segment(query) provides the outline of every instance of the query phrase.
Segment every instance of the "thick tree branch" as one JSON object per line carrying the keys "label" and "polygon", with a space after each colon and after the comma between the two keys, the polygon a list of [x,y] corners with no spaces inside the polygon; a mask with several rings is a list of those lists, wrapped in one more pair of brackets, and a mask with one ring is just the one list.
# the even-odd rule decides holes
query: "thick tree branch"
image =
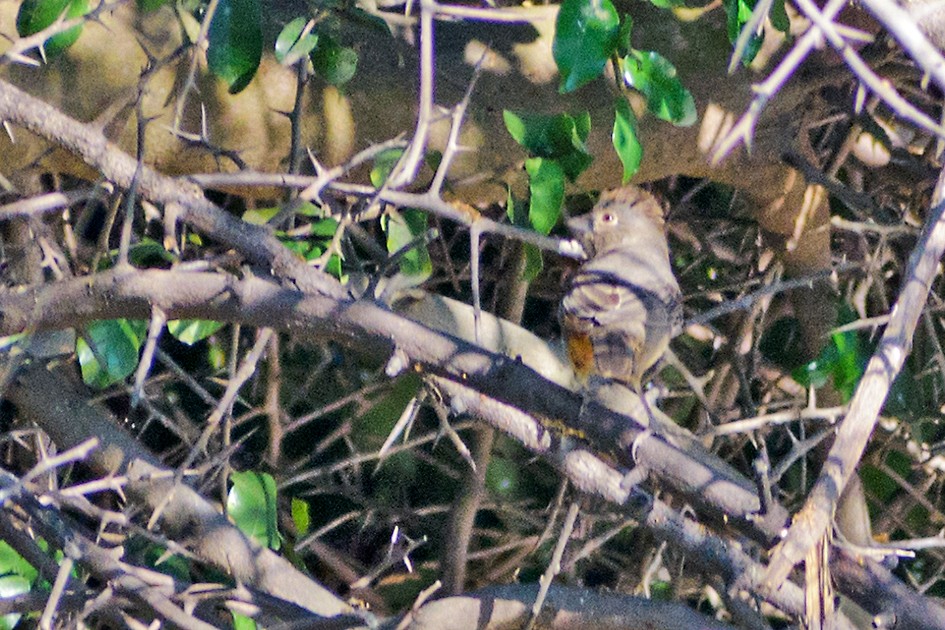
{"label": "thick tree branch", "polygon": [[[205,198],[201,188],[185,181],[164,176],[148,166],[142,166],[137,179],[137,192],[144,198],[160,204],[175,204],[182,208],[180,218],[192,227],[237,250],[252,262],[272,271],[277,276],[308,292],[333,292],[337,298],[347,293],[338,283],[325,282],[328,278],[308,265],[289,250],[265,228],[244,222],[225,212]],[[101,130],[90,124],[80,123],[39,99],[33,97],[5,81],[0,80],[0,120],[23,127],[75,154],[119,187],[130,188],[138,165],[135,160],[106,139]]]}
{"label": "thick tree branch", "polygon": [[[94,320],[120,317],[147,318],[153,307],[159,307],[170,319],[201,318],[277,328],[314,339],[329,337],[385,361],[396,354],[407,357],[407,366],[444,377],[476,392],[556,424],[564,424],[619,456],[627,466],[639,464],[694,499],[752,527],[763,538],[772,539],[783,525],[787,513],[779,508],[757,523],[760,506],[753,485],[718,458],[706,452],[690,453],[694,441],[683,442],[637,419],[648,417],[639,400],[628,394],[614,398],[612,409],[551,383],[523,364],[402,317],[371,301],[342,299],[324,295],[306,295],[258,278],[239,280],[222,274],[151,271],[113,271],[86,278],[0,294],[0,334],[63,328]],[[635,461],[630,452],[636,439],[646,430],[649,436],[635,445]],[[628,416],[613,409],[626,410]]]}

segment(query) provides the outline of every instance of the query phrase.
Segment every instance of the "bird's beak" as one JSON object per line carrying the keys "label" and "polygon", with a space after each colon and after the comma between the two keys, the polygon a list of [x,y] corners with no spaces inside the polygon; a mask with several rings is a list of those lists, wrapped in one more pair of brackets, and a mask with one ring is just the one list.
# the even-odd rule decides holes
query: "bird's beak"
{"label": "bird's beak", "polygon": [[592,237],[593,221],[592,213],[587,214],[567,219],[566,226],[573,239],[579,243],[584,250],[586,259],[594,256]]}

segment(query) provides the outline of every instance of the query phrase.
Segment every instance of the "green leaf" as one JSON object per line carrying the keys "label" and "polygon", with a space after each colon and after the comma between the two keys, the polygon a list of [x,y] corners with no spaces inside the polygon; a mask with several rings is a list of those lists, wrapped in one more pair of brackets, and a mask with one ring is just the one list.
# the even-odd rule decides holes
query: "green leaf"
{"label": "green leaf", "polygon": [[275,207],[259,208],[250,209],[244,212],[241,218],[248,223],[256,225],[265,225],[277,215],[281,209],[280,207],[276,206]]}
{"label": "green leaf", "polygon": [[325,272],[333,276],[342,281],[344,281],[345,276],[344,275],[342,265],[342,260],[340,256],[336,254],[332,254],[325,266]]}
{"label": "green leaf", "polygon": [[[745,25],[749,20],[756,4],[755,0],[722,0],[726,15],[727,30],[730,42],[735,43]],[[757,33],[751,35],[742,55],[742,63],[747,66],[755,58],[763,43],[763,35]]]}
{"label": "green leaf", "polygon": [[501,501],[515,501],[525,499],[522,487],[520,462],[506,457],[494,456],[489,463],[486,472],[485,482],[491,493]]}
{"label": "green leaf", "polygon": [[564,199],[565,185],[565,174],[563,168],[556,160],[543,158],[531,158],[525,161],[525,168],[529,176],[530,194],[529,220],[532,226],[537,232],[547,235],[555,225],[560,217]]}
{"label": "green leaf", "polygon": [[141,551],[135,550],[135,557],[143,557],[146,565],[162,573],[182,582],[190,581],[192,577],[191,571],[191,560],[182,556],[168,552],[167,548],[159,545],[142,541],[136,541],[130,544],[134,548],[139,542],[145,545]]}
{"label": "green leaf", "polygon": [[631,38],[633,27],[633,19],[629,14],[625,14],[620,25],[616,41],[616,54],[621,57],[630,53],[633,49],[631,45]]}
{"label": "green leaf", "polygon": [[398,211],[393,209],[386,215],[382,225],[387,235],[387,251],[392,254],[413,243],[412,248],[401,256],[399,262],[400,270],[404,275],[416,277],[418,281],[426,280],[432,273],[432,262],[425,242],[422,237],[426,234],[428,223],[428,217],[425,213],[415,209],[406,208]]}
{"label": "green leaf", "polygon": [[282,65],[291,65],[310,54],[318,42],[318,35],[310,31],[302,38],[302,34],[308,22],[305,17],[298,17],[287,24],[277,37],[275,44],[275,57]]}
{"label": "green leaf", "polygon": [[329,84],[339,86],[348,82],[356,73],[358,62],[358,54],[353,48],[340,46],[331,36],[322,36],[317,46],[311,54],[312,63],[316,73]]}
{"label": "green leaf", "polygon": [[517,142],[535,156],[557,160],[569,179],[573,180],[590,165],[593,159],[587,152],[585,143],[590,131],[590,116],[588,112],[582,112],[576,115],[562,114],[552,115],[521,113],[505,110],[503,115],[507,130]]}
{"label": "green leaf", "polygon": [[91,387],[104,388],[121,381],[133,372],[137,366],[139,350],[146,326],[144,322],[120,319],[96,321],[90,324],[85,331],[85,335],[90,339],[91,347],[82,336],[77,338],[77,352],[83,379]]}
{"label": "green leaf", "polygon": [[154,11],[158,9],[168,3],[168,0],[137,0],[136,4],[139,10],[143,12],[149,12]]}
{"label": "green leaf", "polygon": [[513,225],[520,227],[526,227],[530,225],[528,218],[527,210],[523,205],[523,201],[515,199],[512,193],[511,188],[507,186],[507,190],[506,213],[509,220]]}
{"label": "green leaf", "polygon": [[38,576],[38,571],[28,562],[12,547],[4,541],[0,540],[0,574],[5,575],[14,574],[24,578],[30,583],[34,582]]}
{"label": "green leaf", "polygon": [[178,261],[178,257],[173,253],[167,250],[162,243],[150,238],[143,238],[138,242],[133,244],[129,251],[129,260],[131,264],[137,267],[167,267],[166,263],[174,263]]}
{"label": "green leaf", "polygon": [[320,257],[325,250],[322,246],[320,242],[314,240],[304,239],[280,239],[285,247],[307,261],[311,261]]}
{"label": "green leaf", "polygon": [[615,50],[619,25],[619,15],[610,0],[563,0],[556,23],[556,31],[553,43],[553,55],[562,77],[560,89],[562,93],[573,91],[601,75],[606,64]]}
{"label": "green leaf", "polygon": [[375,157],[373,167],[370,174],[370,180],[375,187],[380,188],[400,159],[403,153],[403,149],[397,148],[393,148],[384,150]]}
{"label": "green leaf", "polygon": [[210,70],[227,84],[230,93],[235,94],[244,89],[253,78],[259,65],[262,51],[261,8],[258,0],[220,0],[209,27],[207,59]]}
{"label": "green leaf", "polygon": [[259,544],[275,550],[280,548],[282,540],[277,524],[277,492],[275,480],[270,474],[250,471],[232,473],[230,479],[232,485],[227,498],[227,512],[243,533],[256,540]]}
{"label": "green leaf", "polygon": [[338,228],[338,222],[333,218],[326,218],[310,223],[310,233],[314,236],[318,236],[329,240],[333,238]]}
{"label": "green leaf", "polygon": [[[17,33],[22,37],[30,36],[50,26],[65,12],[65,19],[77,18],[86,14],[89,9],[88,0],[24,0],[17,13],[16,24]],[[77,25],[46,40],[43,45],[43,52],[46,59],[50,59],[60,54],[74,43],[82,33],[82,25]]]}
{"label": "green leaf", "polygon": [[297,532],[300,537],[306,535],[311,530],[311,521],[310,506],[308,502],[298,498],[293,497],[291,501],[291,513],[293,522]]}
{"label": "green leaf", "polygon": [[168,331],[178,340],[187,345],[192,345],[214,334],[224,326],[224,322],[194,319],[189,320],[172,320],[167,323]]}
{"label": "green leaf", "polygon": [[[2,575],[0,578],[0,599],[7,599],[27,593],[31,590],[31,585],[30,581],[19,575]],[[11,613],[6,615],[0,616],[0,630],[12,629],[16,626],[22,615],[19,613]]]}
{"label": "green leaf", "polygon": [[536,246],[529,243],[523,243],[523,251],[525,258],[525,264],[522,275],[522,280],[526,282],[531,282],[536,279],[543,269],[543,259],[541,250]]}
{"label": "green leaf", "polygon": [[252,618],[238,613],[233,613],[233,630],[256,630],[258,626]]}
{"label": "green leaf", "polygon": [[666,58],[653,51],[634,51],[623,59],[624,71],[624,79],[627,85],[641,92],[646,98],[649,111],[658,117],[681,127],[690,126],[696,121],[697,115],[694,100],[690,92],[684,87],[676,76],[676,69]]}
{"label": "green leaf", "polygon": [[784,1],[782,0],[774,0],[769,13],[769,18],[771,22],[772,26],[783,33],[788,34],[790,27],[790,20],[787,14]]}
{"label": "green leaf", "polygon": [[[816,359],[792,371],[792,377],[799,383],[806,387],[821,387],[827,382],[828,378],[832,378],[834,387],[841,393],[844,402],[849,402],[864,372],[868,360],[869,352],[864,346],[859,335],[855,330],[833,334]],[[855,320],[855,314],[847,308],[842,308],[838,320],[841,325]]]}
{"label": "green leaf", "polygon": [[[368,396],[367,405],[369,406],[357,415],[351,436],[358,449],[378,449],[388,436],[407,406],[417,394],[423,384],[420,378],[415,372],[407,372],[388,387]],[[383,466],[388,467],[389,460]]]}
{"label": "green leaf", "polygon": [[636,116],[625,98],[619,97],[615,100],[615,119],[612,137],[613,145],[624,167],[622,182],[626,184],[638,170],[642,159],[643,149],[639,140]]}

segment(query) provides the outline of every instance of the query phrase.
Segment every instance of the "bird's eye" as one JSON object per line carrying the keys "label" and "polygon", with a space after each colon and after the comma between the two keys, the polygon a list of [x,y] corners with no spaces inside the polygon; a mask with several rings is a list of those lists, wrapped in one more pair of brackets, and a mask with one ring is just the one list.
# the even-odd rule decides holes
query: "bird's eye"
{"label": "bird's eye", "polygon": [[615,214],[607,212],[601,215],[601,221],[606,224],[614,224],[617,222],[617,218]]}

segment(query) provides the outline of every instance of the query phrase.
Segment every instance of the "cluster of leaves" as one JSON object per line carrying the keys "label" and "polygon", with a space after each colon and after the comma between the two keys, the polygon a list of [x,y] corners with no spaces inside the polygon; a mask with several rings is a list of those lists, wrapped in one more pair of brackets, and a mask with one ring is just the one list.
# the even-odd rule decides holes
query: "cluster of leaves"
{"label": "cluster of leaves", "polygon": [[[225,83],[232,94],[242,91],[256,75],[264,49],[262,21],[263,11],[261,0],[218,0],[207,30],[207,60],[210,71]],[[357,52],[352,48],[341,45],[338,40],[338,29],[335,23],[316,30],[314,20],[298,17],[285,26],[275,42],[275,55],[280,62],[290,66],[305,58],[309,60],[316,75],[329,84],[340,86],[348,82],[355,74],[358,62]],[[52,25],[61,17],[66,20],[86,15],[90,9],[88,0],[23,0],[17,16],[17,31],[21,37],[32,35]],[[178,3],[178,15],[191,41],[197,42],[202,28],[198,19],[207,9],[207,3],[195,1]],[[59,55],[78,39],[82,31],[81,23],[51,37],[44,42],[40,52],[48,59]],[[151,11],[167,4],[167,0],[138,0],[139,9]],[[383,21],[367,17],[360,9],[345,9],[385,30],[386,26]]]}
{"label": "cluster of leaves", "polygon": [[[623,89],[637,92],[645,99],[648,113],[677,126],[690,126],[696,122],[697,114],[694,99],[678,78],[675,65],[657,51],[636,49],[631,44],[633,21],[631,15],[620,16],[611,0],[563,0],[557,19],[553,53],[561,76],[560,89],[562,93],[572,92],[603,75],[608,63],[612,65]],[[574,181],[592,160],[585,146],[591,123],[588,113],[544,115],[506,111],[505,120],[508,131],[532,156],[525,162],[531,185],[531,198],[527,222],[537,231],[547,234],[557,221],[564,201],[565,178]],[[637,117],[625,94],[615,98],[612,143],[624,167],[623,182],[628,182],[635,175],[643,159],[644,149],[639,140]],[[729,36],[734,43],[748,23],[756,4],[748,0],[727,0],[725,4]],[[786,31],[788,24],[783,2],[777,1],[768,4],[771,19],[777,28]],[[762,33],[754,33],[743,56],[746,64],[755,56],[763,40]],[[680,3],[652,0],[653,4],[665,8],[676,7]]]}

